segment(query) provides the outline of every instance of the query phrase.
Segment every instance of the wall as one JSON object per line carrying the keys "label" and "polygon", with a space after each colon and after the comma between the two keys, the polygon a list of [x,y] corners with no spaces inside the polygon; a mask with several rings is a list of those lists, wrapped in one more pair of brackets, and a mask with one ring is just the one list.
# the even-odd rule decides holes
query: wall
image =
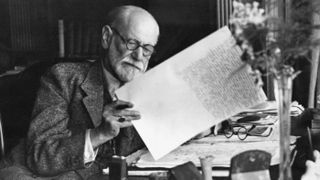
{"label": "wall", "polygon": [[[93,34],[100,35],[100,29],[109,10],[116,6],[127,4],[138,5],[150,11],[159,22],[161,30],[161,34],[157,49],[157,53],[152,59],[151,67],[157,64],[212,32],[216,29],[213,15],[213,11],[208,10],[214,6],[210,0],[153,0],[151,1],[145,0],[65,0],[1,0],[3,5],[1,8],[1,20],[5,25],[0,36],[0,42],[4,42],[10,49],[14,51],[15,56],[12,60],[16,64],[28,64],[33,61],[42,60],[49,60],[58,56],[58,31],[57,27],[58,19],[64,19],[65,25],[66,57],[77,57],[82,56],[87,57],[94,56],[99,50],[89,50],[94,46],[99,46],[99,36],[93,36]],[[89,39],[97,44],[85,43]],[[73,43],[73,48],[70,52],[70,47]],[[79,42],[78,36],[83,37]],[[72,38],[74,42],[71,42]],[[93,51],[93,53],[88,52]]]}

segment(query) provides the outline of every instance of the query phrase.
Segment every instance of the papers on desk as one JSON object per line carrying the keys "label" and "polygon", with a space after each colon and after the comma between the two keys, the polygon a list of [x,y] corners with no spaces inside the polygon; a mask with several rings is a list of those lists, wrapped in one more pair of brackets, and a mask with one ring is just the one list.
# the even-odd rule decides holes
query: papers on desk
{"label": "papers on desk", "polygon": [[[227,138],[223,135],[219,135],[215,136],[211,135],[207,137],[195,140],[192,140],[176,149],[170,153],[156,161],[152,157],[150,153],[147,149],[142,149],[131,155],[127,159],[129,160],[128,163],[133,163],[130,165],[140,168],[171,168],[189,161],[191,161],[200,167],[200,161],[198,157],[213,156],[212,163],[212,167],[230,167],[230,161],[233,156],[245,151],[250,150],[262,150],[268,152],[272,155],[271,165],[275,165],[279,163],[279,121],[275,120],[278,117],[274,116],[270,116],[270,121],[275,121],[275,124],[273,126],[273,130],[271,135],[267,137],[249,136],[244,140],[240,140],[235,136]],[[295,142],[297,137],[291,136],[291,145]]]}
{"label": "papers on desk", "polygon": [[179,147],[169,154],[157,161],[152,161],[151,153],[146,153],[135,165],[140,168],[153,167],[171,168],[178,165],[186,162],[191,161],[198,167],[201,167],[199,157],[204,156],[202,157],[209,155],[213,156],[212,163],[212,167],[230,167],[230,162],[232,157],[246,150],[259,149],[269,152],[272,156],[271,165],[279,164],[279,155],[277,155],[278,151],[279,143],[278,141],[271,141],[267,142],[259,142],[237,143],[230,143],[208,144],[201,144],[193,143],[183,146]]}
{"label": "papers on desk", "polygon": [[266,97],[261,88],[255,85],[253,77],[248,74],[247,70],[244,66],[240,58],[241,52],[239,47],[235,46],[235,42],[228,28],[225,27],[208,36],[162,63],[131,82],[126,84],[116,92],[119,99],[132,102],[136,110],[140,111],[142,116],[140,120],[132,122],[155,160],[162,157],[199,133],[205,130],[227,118],[266,100]]}
{"label": "papers on desk", "polygon": [[[247,109],[246,109],[238,114],[238,115],[243,116],[259,114],[268,114],[275,115],[278,113],[277,110],[278,106],[276,101],[265,101],[261,103]],[[301,114],[304,109],[302,105],[301,105],[296,101],[295,101],[291,103],[290,110],[290,114],[291,116],[295,116]]]}
{"label": "papers on desk", "polygon": [[272,157],[271,161],[271,165],[275,165],[279,163],[279,141],[272,141],[250,142],[235,142],[203,143],[199,143],[193,142],[189,144],[181,146],[162,158],[156,161],[154,161],[151,155],[147,150],[134,165],[135,166],[141,168],[171,168],[189,161],[192,161],[197,167],[201,167],[199,157],[204,157],[209,155],[213,156],[212,161],[212,167],[230,167],[230,161],[233,156],[245,151],[255,149],[259,149],[271,153]]}

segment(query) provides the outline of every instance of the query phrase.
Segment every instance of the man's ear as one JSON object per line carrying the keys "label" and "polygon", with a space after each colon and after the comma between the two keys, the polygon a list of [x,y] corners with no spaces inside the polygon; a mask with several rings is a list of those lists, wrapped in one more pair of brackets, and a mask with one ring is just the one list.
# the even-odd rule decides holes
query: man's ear
{"label": "man's ear", "polygon": [[104,49],[108,49],[111,39],[112,31],[109,25],[105,25],[102,29],[102,38],[101,40],[102,46]]}

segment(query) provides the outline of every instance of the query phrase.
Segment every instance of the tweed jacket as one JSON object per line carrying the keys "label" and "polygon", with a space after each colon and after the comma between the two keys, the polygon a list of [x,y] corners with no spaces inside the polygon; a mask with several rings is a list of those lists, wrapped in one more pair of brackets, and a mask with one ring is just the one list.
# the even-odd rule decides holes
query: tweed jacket
{"label": "tweed jacket", "polygon": [[[62,173],[75,172],[84,179],[95,173],[101,172],[101,168],[105,168],[112,154],[110,143],[108,142],[99,147],[98,154],[94,163],[84,165],[84,155],[85,133],[87,129],[97,127],[101,123],[102,115],[103,105],[111,102],[111,98],[110,94],[104,94],[102,63],[97,61],[93,63],[86,62],[84,63],[62,63],[54,65],[41,79],[41,83],[35,103],[31,122],[26,143],[25,159],[27,167],[36,174],[43,176],[55,176]],[[127,155],[143,147],[143,143],[133,127],[121,129],[120,133],[116,138],[117,155]]]}

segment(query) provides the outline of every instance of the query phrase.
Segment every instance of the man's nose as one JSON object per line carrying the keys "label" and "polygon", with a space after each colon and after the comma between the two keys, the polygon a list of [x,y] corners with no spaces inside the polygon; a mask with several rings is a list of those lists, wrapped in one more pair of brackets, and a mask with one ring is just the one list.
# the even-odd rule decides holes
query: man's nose
{"label": "man's nose", "polygon": [[132,52],[132,57],[135,59],[133,60],[142,61],[144,57],[143,54],[143,49],[141,46],[137,48],[137,49]]}

